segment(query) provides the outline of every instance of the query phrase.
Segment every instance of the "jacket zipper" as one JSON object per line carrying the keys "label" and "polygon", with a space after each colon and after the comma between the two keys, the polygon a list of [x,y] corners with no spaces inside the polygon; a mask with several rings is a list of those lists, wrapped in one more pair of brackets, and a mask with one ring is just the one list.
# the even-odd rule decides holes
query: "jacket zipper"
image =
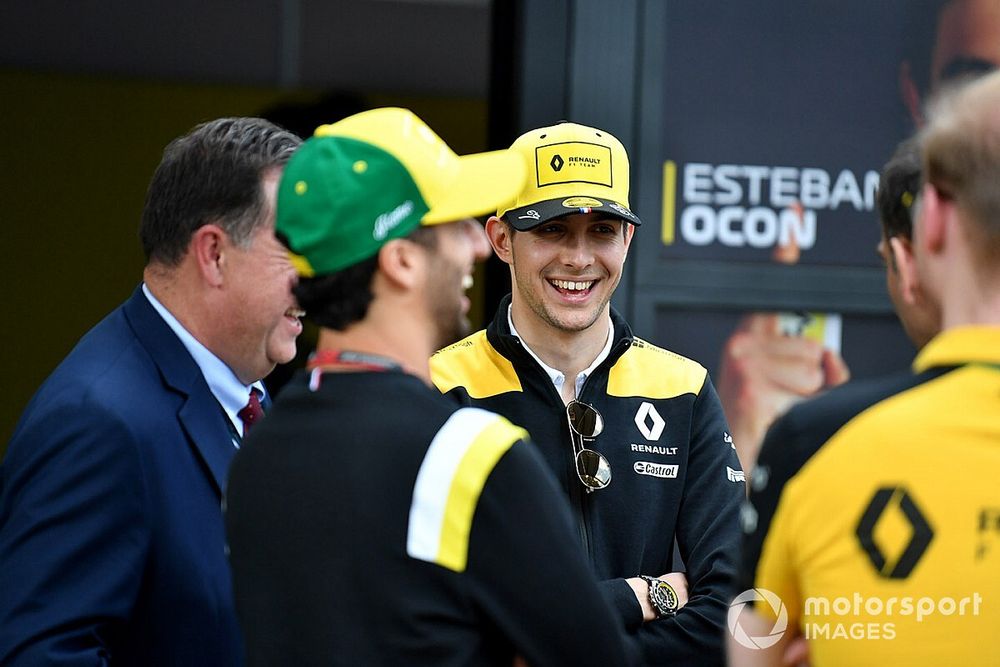
{"label": "jacket zipper", "polygon": [[[589,518],[584,497],[585,493],[582,485],[577,478],[575,456],[572,445],[573,441],[565,413],[566,408],[561,396],[546,372],[536,364],[532,358],[531,368],[542,376],[543,383],[548,389],[562,415],[562,421],[561,432],[570,438],[569,443],[569,466],[567,470],[570,501],[582,545],[591,563],[593,563],[593,555],[591,551],[591,534]],[[515,336],[514,340],[524,350],[523,342]]]}
{"label": "jacket zipper", "polygon": [[[596,567],[597,563],[595,555],[591,550],[591,524],[589,504],[585,498],[587,494],[578,478],[577,484],[573,485],[576,490],[575,497],[579,511],[580,529],[583,542],[591,564]],[[618,353],[619,349],[628,347],[632,344],[628,341],[615,343],[606,360],[585,379],[576,398],[582,402],[586,402],[583,397],[585,395],[588,384],[593,376],[604,368],[610,359],[618,359],[624,351]],[[572,461],[571,478],[577,478],[575,456]],[[562,397],[558,396],[561,405]],[[569,427],[567,422],[567,432]]]}
{"label": "jacket zipper", "polygon": [[[589,505],[586,501],[586,493],[582,483],[577,477],[575,455],[571,446],[569,450],[569,475],[570,501],[571,507],[574,511],[581,543],[590,563],[596,565],[595,555],[592,550],[592,541]],[[533,363],[536,372],[542,374],[544,384],[549,387],[550,395],[555,398],[555,402],[561,412],[565,413],[565,406],[561,396],[544,370]],[[617,350],[631,346],[631,342],[626,340],[617,342],[612,348],[607,359],[601,365],[600,369],[612,358],[616,359],[622,355]],[[580,401],[593,373],[584,380],[577,398]],[[570,443],[572,444],[572,435],[570,431],[568,421],[564,420],[562,431],[571,438]],[[513,337],[520,348],[524,350],[523,342],[517,337]]]}

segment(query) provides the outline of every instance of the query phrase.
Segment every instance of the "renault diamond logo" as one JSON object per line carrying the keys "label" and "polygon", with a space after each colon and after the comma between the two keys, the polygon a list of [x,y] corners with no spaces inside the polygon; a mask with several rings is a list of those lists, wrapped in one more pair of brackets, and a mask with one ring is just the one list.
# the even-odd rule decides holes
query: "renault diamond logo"
{"label": "renault diamond logo", "polygon": [[658,441],[665,427],[665,423],[652,404],[648,402],[643,402],[640,406],[635,416],[635,423],[640,432],[647,440]]}
{"label": "renault diamond logo", "polygon": [[557,172],[560,171],[564,164],[563,158],[559,155],[555,154],[550,162],[552,169]]}
{"label": "renault diamond logo", "polygon": [[[914,501],[913,497],[905,487],[883,487],[877,490],[863,514],[856,529],[857,538],[872,564],[880,576],[891,579],[904,579],[908,577],[927,549],[933,538],[933,529]],[[896,544],[896,550],[889,550],[886,545],[880,545],[876,537],[876,525],[883,516],[896,515],[909,523],[911,530],[908,542],[905,546]]]}

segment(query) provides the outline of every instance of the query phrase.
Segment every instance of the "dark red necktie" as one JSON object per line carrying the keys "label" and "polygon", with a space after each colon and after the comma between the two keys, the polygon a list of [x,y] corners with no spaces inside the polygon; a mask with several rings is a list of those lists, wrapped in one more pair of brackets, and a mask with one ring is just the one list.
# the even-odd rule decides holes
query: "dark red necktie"
{"label": "dark red necktie", "polygon": [[244,424],[244,429],[243,436],[245,437],[249,432],[252,426],[256,424],[264,415],[256,389],[251,389],[248,404],[240,410],[237,414]]}

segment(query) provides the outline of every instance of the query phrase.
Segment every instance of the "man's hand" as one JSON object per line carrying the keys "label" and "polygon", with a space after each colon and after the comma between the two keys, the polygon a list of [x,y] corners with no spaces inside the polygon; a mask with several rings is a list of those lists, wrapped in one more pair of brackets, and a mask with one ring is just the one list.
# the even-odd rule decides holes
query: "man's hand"
{"label": "man's hand", "polygon": [[782,657],[782,663],[783,667],[810,667],[809,644],[803,635],[796,635],[788,644]]}
{"label": "man's hand", "polygon": [[717,386],[720,398],[743,469],[751,472],[767,429],[773,421],[795,403],[825,388],[841,384],[849,378],[849,370],[839,354],[822,346],[819,342],[804,337],[781,334],[778,313],[754,313],[745,317],[724,347]]}
{"label": "man's hand", "polygon": [[[768,426],[796,402],[814,394],[821,389],[838,385],[849,380],[849,370],[839,354],[812,340],[781,334],[778,313],[752,313],[745,318],[724,345],[718,380],[716,384],[725,415],[731,428],[731,435],[743,470],[750,476]],[[792,233],[787,240],[774,248],[772,259],[779,264],[792,265],[799,263],[801,253],[797,236]],[[801,220],[805,211],[801,203],[796,202],[788,208]]]}
{"label": "man's hand", "polygon": [[[645,580],[638,577],[625,579],[634,592],[642,610],[644,623],[657,619],[656,610],[652,607],[649,597],[649,587]],[[676,572],[662,575],[657,578],[667,582],[673,587],[678,597],[678,609],[683,608],[689,599],[688,584],[684,573]]]}
{"label": "man's hand", "polygon": [[[726,633],[727,654],[729,667],[790,667],[789,659],[795,660],[802,656],[801,645],[793,651],[788,650],[796,641],[791,630],[780,634],[776,643],[762,648],[753,644],[748,645],[736,639],[735,635],[730,632]],[[738,618],[738,625],[746,637],[767,637],[773,629],[773,620],[767,618],[748,607],[742,610]]]}

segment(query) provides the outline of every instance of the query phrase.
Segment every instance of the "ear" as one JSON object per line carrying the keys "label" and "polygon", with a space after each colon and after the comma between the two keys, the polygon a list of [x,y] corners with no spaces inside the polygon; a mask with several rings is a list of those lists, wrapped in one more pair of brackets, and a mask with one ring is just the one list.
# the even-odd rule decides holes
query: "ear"
{"label": "ear", "polygon": [[378,270],[392,286],[402,290],[410,290],[414,288],[423,280],[429,264],[428,252],[423,246],[405,239],[393,239],[384,244],[378,251]]}
{"label": "ear", "polygon": [[211,224],[206,224],[197,229],[192,236],[188,249],[188,255],[195,263],[202,278],[213,287],[220,287],[223,283],[223,270],[226,258],[226,252],[231,246],[228,236],[219,226]]}
{"label": "ear", "polygon": [[946,227],[950,218],[953,218],[955,205],[952,200],[942,195],[939,190],[930,183],[926,183],[923,187],[919,224],[921,233],[918,239],[921,249],[933,254],[938,254],[943,249],[946,235]]}
{"label": "ear", "polygon": [[501,219],[496,216],[491,216],[486,223],[485,230],[491,246],[496,255],[504,262],[510,265],[513,261],[512,254],[512,236],[513,232]]}
{"label": "ear", "polygon": [[920,284],[912,247],[910,240],[900,236],[894,236],[888,239],[893,266],[890,270],[895,270],[899,277],[900,292],[905,302],[910,305],[915,305],[919,300]]}

